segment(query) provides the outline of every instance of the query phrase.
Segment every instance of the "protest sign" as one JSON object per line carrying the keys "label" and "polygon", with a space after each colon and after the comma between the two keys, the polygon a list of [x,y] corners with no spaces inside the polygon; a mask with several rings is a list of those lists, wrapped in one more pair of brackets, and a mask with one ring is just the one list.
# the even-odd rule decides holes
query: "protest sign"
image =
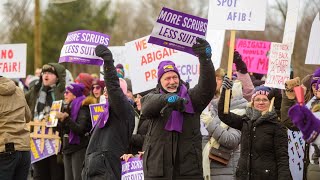
{"label": "protest sign", "polygon": [[153,29],[150,37],[148,43],[156,44],[162,46],[186,52],[192,54],[194,54],[191,47],[196,43],[196,38],[199,37],[205,39],[205,36],[207,29],[208,20],[206,19],[187,14],[172,10],[164,7],[161,11],[156,23]]}
{"label": "protest sign", "polygon": [[[242,60],[246,63],[248,70],[248,72],[252,72],[262,74],[267,74],[268,66],[268,59],[267,55],[269,50],[270,50],[270,46],[271,42],[265,41],[261,41],[245,39],[237,39],[236,42],[236,50],[241,54],[242,58]],[[235,68],[236,67],[232,68],[235,69]]]}
{"label": "protest sign", "polygon": [[289,161],[289,165],[293,180],[299,180],[303,179],[303,169],[304,163],[303,165],[304,152],[305,142],[302,137],[302,133],[299,131],[293,131],[289,130],[287,131],[288,137],[288,149]]}
{"label": "protest sign", "polygon": [[104,34],[97,32],[85,30],[78,30],[80,31],[76,31],[68,33],[66,40],[62,48],[59,60],[59,63],[66,62],[82,64],[86,64],[97,65],[99,66],[103,64],[103,60],[95,54],[95,47],[100,44],[107,46],[109,45],[109,41],[110,39],[109,35]]}
{"label": "protest sign", "polygon": [[26,61],[27,45],[25,44],[3,44],[1,45],[0,46],[0,75],[9,78],[25,78],[26,76]]}
{"label": "protest sign", "polygon": [[[108,47],[112,54],[114,61],[114,66],[116,66],[118,64],[122,64],[124,66],[125,78],[130,78],[130,70],[129,65],[126,60],[126,51],[125,46],[110,46]],[[100,72],[104,72],[103,71],[103,66],[100,67]],[[103,80],[103,75],[100,73],[100,79]]]}
{"label": "protest sign", "polygon": [[251,30],[264,31],[265,27],[266,12],[267,0],[251,1],[253,0],[216,0],[212,7],[212,11],[210,11],[208,16],[212,17],[212,23],[209,24],[209,28],[214,29],[239,30]]}
{"label": "protest sign", "polygon": [[318,13],[315,18],[312,24],[311,30],[309,38],[308,47],[307,51],[306,56],[305,64],[320,64],[320,28],[320,24],[319,13]]}
{"label": "protest sign", "polygon": [[299,11],[300,0],[289,0],[291,1],[287,1],[288,5],[286,19],[284,33],[282,43],[284,43],[289,45],[290,53],[292,54],[294,46],[296,31],[297,24]]}
{"label": "protest sign", "polygon": [[144,179],[143,168],[143,163],[142,159],[138,158],[130,158],[127,162],[123,161],[121,162],[122,166],[121,180],[142,180]]}
{"label": "protest sign", "polygon": [[126,48],[126,54],[128,62],[130,69],[130,75],[132,83],[132,90],[134,94],[146,91],[156,87],[157,83],[157,72],[159,63],[163,60],[170,60],[174,62],[180,74],[180,78],[184,81],[189,83],[192,88],[198,81],[200,70],[199,61],[197,57],[190,54],[175,50],[148,43],[149,36],[147,36],[142,38],[129,42],[125,44]]}
{"label": "protest sign", "polygon": [[56,127],[58,122],[58,118],[57,120],[56,115],[59,112],[61,112],[62,104],[62,100],[58,100],[60,101],[53,101],[53,103],[52,103],[50,111],[48,120],[46,124],[46,127]]}
{"label": "protest sign", "polygon": [[45,139],[44,144],[44,149],[42,153],[41,153],[40,149],[41,139],[38,139],[30,138],[31,156],[31,163],[34,163],[41,160],[49,157],[58,153],[61,147],[61,143],[59,143],[59,147],[57,152],[55,151],[56,147],[56,140],[54,139]]}
{"label": "protest sign", "polygon": [[289,46],[288,44],[276,43],[272,42],[271,45],[269,56],[268,70],[267,77],[265,82],[265,86],[282,89],[285,89],[285,82],[290,79],[290,73],[291,55],[290,51]]}
{"label": "protest sign", "polygon": [[104,104],[90,104],[89,106],[91,119],[92,125],[93,129],[94,128],[97,122],[99,115],[104,112]]}

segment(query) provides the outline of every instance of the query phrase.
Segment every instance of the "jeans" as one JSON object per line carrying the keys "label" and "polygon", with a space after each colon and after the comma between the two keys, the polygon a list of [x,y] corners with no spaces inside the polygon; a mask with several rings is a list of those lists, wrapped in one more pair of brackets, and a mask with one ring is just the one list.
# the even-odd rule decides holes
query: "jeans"
{"label": "jeans", "polygon": [[27,180],[28,175],[31,162],[31,156],[30,151],[16,151],[12,152],[0,153],[0,179],[3,180]]}

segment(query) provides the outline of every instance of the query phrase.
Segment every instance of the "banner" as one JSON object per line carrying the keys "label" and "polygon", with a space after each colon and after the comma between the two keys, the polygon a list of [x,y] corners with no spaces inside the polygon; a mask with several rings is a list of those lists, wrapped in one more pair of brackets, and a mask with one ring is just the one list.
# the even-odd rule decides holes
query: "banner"
{"label": "banner", "polygon": [[[269,50],[270,50],[270,46],[271,42],[265,41],[261,41],[245,39],[237,39],[236,42],[236,50],[241,54],[242,58],[242,60],[246,63],[248,71],[248,72],[252,72],[262,74],[267,74],[268,68],[268,59],[267,55]],[[235,65],[234,68],[232,69],[235,69]]]}
{"label": "banner", "polygon": [[285,89],[285,82],[290,79],[290,73],[291,55],[290,51],[289,46],[288,44],[276,43],[272,42],[271,45],[269,57],[268,70],[267,77],[265,82],[265,86],[282,89]]}
{"label": "banner", "polygon": [[196,43],[196,38],[199,37],[205,39],[205,36],[207,29],[208,20],[206,19],[191,15],[180,12],[163,7],[153,29],[150,37],[148,43],[156,44],[162,46],[193,54],[192,46]]}
{"label": "banner", "polygon": [[157,77],[157,71],[159,63],[163,60],[170,60],[174,62],[180,74],[180,78],[184,81],[189,83],[191,88],[198,83],[199,76],[200,70],[199,61],[197,57],[190,54],[160,46],[147,43],[150,36],[147,36],[142,38],[129,42],[125,44],[126,50],[127,61],[129,65],[130,69],[130,75],[132,83],[132,88],[133,94],[135,94],[149,90],[155,88],[158,82]]}
{"label": "banner", "polygon": [[97,122],[99,115],[104,112],[104,104],[91,104],[89,105],[91,120],[92,124],[92,128],[94,128]]}
{"label": "banner", "polygon": [[264,31],[265,27],[266,12],[267,0],[261,0],[257,1],[249,0],[216,0],[212,7],[212,11],[209,11],[209,17],[212,17],[212,23],[209,24],[209,28],[214,29],[237,30],[249,30]]}
{"label": "banner", "polygon": [[58,100],[60,101],[53,101],[51,107],[49,115],[48,122],[46,123],[46,127],[56,127],[58,123],[58,119],[56,117],[57,112],[61,112],[62,106],[62,100]]}
{"label": "banner", "polygon": [[130,158],[128,161],[128,162],[123,161],[121,162],[122,166],[121,180],[144,180],[143,167],[143,160],[139,158]]}
{"label": "banner", "polygon": [[[45,139],[45,143],[43,153],[40,153],[40,147],[41,139],[36,139],[30,138],[31,156],[31,163],[34,163],[41,160],[49,157],[58,153],[58,152],[55,152],[55,139]],[[60,150],[61,146],[61,142],[59,145],[59,152]]]}
{"label": "banner", "polygon": [[81,30],[77,31],[68,33],[66,40],[62,48],[59,60],[59,63],[66,62],[81,64],[88,64],[101,66],[103,64],[103,60],[99,57],[95,55],[95,47],[100,44],[107,46],[109,45],[109,41],[110,39],[109,35],[104,34],[97,32],[86,30]]}
{"label": "banner", "polygon": [[[112,54],[114,61],[114,65],[116,66],[118,64],[122,64],[124,67],[125,74],[125,78],[129,78],[130,80],[130,70],[129,65],[126,60],[126,51],[125,46],[110,46],[108,47]],[[104,80],[103,75],[100,73],[100,79],[103,80]],[[100,72],[104,72],[103,71],[103,66],[100,67]]]}
{"label": "banner", "polygon": [[27,45],[25,44],[4,44],[0,45],[0,75],[9,78],[25,78],[26,76],[26,63],[27,49]]}
{"label": "banner", "polygon": [[306,55],[305,64],[312,64],[319,65],[320,63],[320,24],[319,13],[318,13],[315,18],[312,24],[309,39],[307,51]]}

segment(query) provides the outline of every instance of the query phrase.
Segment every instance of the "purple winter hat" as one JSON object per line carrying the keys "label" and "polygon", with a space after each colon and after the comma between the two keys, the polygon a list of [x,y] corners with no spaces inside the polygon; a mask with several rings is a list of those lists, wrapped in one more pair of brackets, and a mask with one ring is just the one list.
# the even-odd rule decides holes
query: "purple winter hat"
{"label": "purple winter hat", "polygon": [[157,76],[158,78],[158,82],[160,82],[160,80],[164,73],[171,71],[172,71],[176,72],[179,77],[180,80],[180,75],[177,68],[176,67],[174,62],[167,60],[165,61],[163,61],[159,63],[158,68],[158,72]]}
{"label": "purple winter hat", "polygon": [[83,84],[79,83],[75,84],[77,83],[72,83],[65,88],[71,92],[71,93],[77,97],[83,96],[85,94],[83,94],[85,86]]}
{"label": "purple winter hat", "polygon": [[318,82],[317,81],[320,79],[320,68],[319,68],[315,70],[313,74],[312,81],[311,79],[311,84],[309,85],[313,86],[311,85]]}

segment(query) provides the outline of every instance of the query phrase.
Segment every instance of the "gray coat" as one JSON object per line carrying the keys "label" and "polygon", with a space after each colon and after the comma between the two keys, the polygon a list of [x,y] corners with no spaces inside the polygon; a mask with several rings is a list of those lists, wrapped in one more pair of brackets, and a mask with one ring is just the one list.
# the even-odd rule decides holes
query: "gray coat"
{"label": "gray coat", "polygon": [[[234,177],[236,170],[237,165],[240,155],[240,150],[239,146],[241,138],[241,132],[233,128],[229,127],[226,129],[220,126],[221,121],[218,116],[218,99],[213,99],[210,104],[210,109],[211,115],[214,119],[208,125],[207,129],[209,133],[209,137],[207,136],[203,136],[203,143],[207,143],[210,137],[213,137],[219,143],[221,148],[228,150],[231,154],[231,157],[227,166],[224,165],[215,161],[211,161],[210,166],[210,171],[211,179],[216,180],[231,180],[235,179]],[[247,104],[247,100],[243,98],[231,99],[230,110],[245,110]]]}

